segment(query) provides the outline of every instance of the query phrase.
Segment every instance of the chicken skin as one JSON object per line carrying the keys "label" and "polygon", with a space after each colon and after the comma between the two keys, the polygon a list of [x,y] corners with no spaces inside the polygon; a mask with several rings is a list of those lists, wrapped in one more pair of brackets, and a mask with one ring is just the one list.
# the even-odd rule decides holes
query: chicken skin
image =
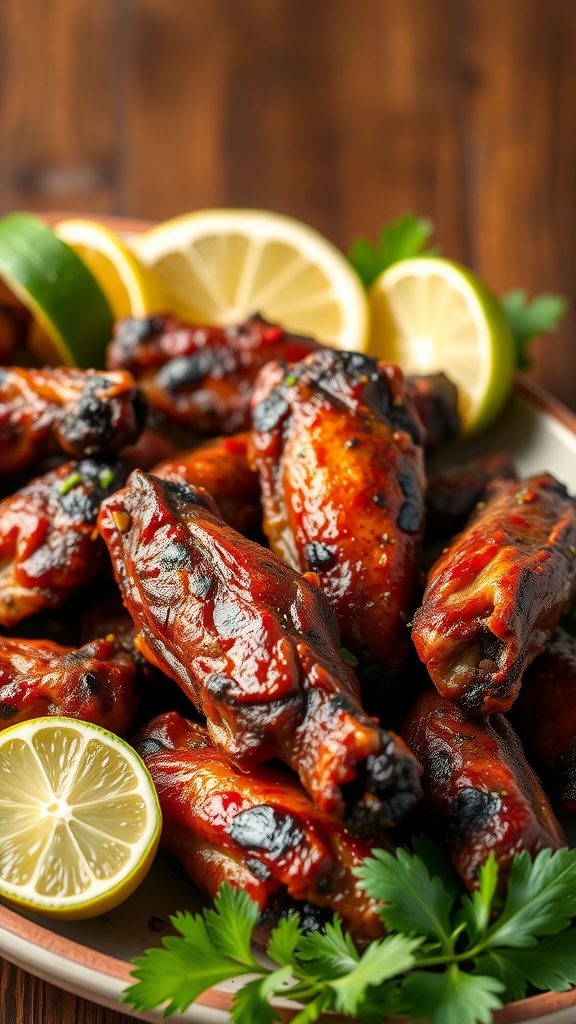
{"label": "chicken skin", "polygon": [[120,460],[84,459],[63,464],[56,469],[35,479],[14,495],[0,501],[0,626],[12,627],[24,618],[45,608],[58,608],[77,590],[92,578],[100,567],[106,549],[96,530],[97,513],[101,501],[126,483],[127,470]]}
{"label": "chicken skin", "polygon": [[500,881],[504,883],[513,856],[525,849],[534,856],[543,848],[557,849],[568,844],[536,775],[526,761],[520,740],[504,716],[497,714],[488,719],[471,720],[432,689],[421,695],[404,725],[403,735],[423,764],[424,805],[444,831],[454,865],[469,889],[475,888],[479,869],[493,851],[500,870]]}
{"label": "chicken skin", "polygon": [[0,727],[47,715],[63,715],[91,722],[123,736],[130,727],[138,704],[136,691],[137,667],[122,643],[117,643],[112,634],[76,648],[62,645],[46,640],[34,640],[0,637]]}
{"label": "chicken skin", "polygon": [[147,318],[122,320],[116,325],[115,336],[107,351],[107,366],[130,371],[138,381],[155,412],[164,418],[201,435],[232,434],[249,428],[250,397],[253,384],[259,370],[268,361],[278,359],[297,361],[321,346],[312,339],[294,336],[256,316],[237,326],[224,328],[186,324],[172,316],[159,315]]}
{"label": "chicken skin", "polygon": [[464,527],[469,516],[483,496],[487,485],[496,479],[517,480],[516,470],[510,456],[504,452],[493,452],[464,462],[447,466],[428,475],[426,494],[426,540],[429,542],[452,537]]}
{"label": "chicken skin", "polygon": [[244,535],[252,536],[260,528],[262,520],[262,511],[258,476],[248,461],[248,450],[249,432],[244,432],[228,437],[220,437],[209,440],[188,451],[179,453],[152,468],[151,473],[159,478],[184,482],[206,489],[214,500],[225,522]]}
{"label": "chicken skin", "polygon": [[523,671],[541,651],[556,626],[563,610],[576,591],[576,504],[563,485],[546,473],[521,482],[496,481],[487,488],[485,497],[462,532],[431,569],[421,607],[415,613],[412,640],[439,692],[472,714],[486,714],[509,709],[518,695]]}
{"label": "chicken skin", "polygon": [[64,367],[53,369],[26,369],[11,367],[0,369],[0,473],[13,473],[55,453],[64,453],[75,458],[112,453],[136,440],[144,424],[145,416],[145,402],[129,374],[122,372],[107,372]]}
{"label": "chicken skin", "polygon": [[227,527],[207,492],[184,484],[160,480],[134,470],[126,487],[101,505],[99,522],[125,602],[137,627],[136,646],[145,657],[177,681],[206,718],[211,741],[245,772],[269,759],[281,757],[299,774],[302,784],[320,810],[347,823],[352,830],[372,833],[400,819],[419,797],[418,765],[404,744],[366,715],[359,702],[356,677],[339,655],[339,630],[331,608],[317,584],[290,569],[272,553]]}
{"label": "chicken skin", "polygon": [[382,933],[377,903],[364,894],[352,872],[370,852],[370,844],[347,832],[315,807],[294,776],[278,767],[259,767],[247,774],[238,771],[222,751],[211,744],[206,728],[172,712],[156,717],[138,736],[136,746],[151,773],[163,813],[162,845],[180,860],[190,877],[213,898],[224,880],[244,889],[264,910],[279,889],[293,899],[338,912],[356,937],[370,940]]}
{"label": "chicken skin", "polygon": [[520,736],[528,756],[541,777],[554,808],[572,814],[576,813],[576,638],[559,628],[555,632],[543,651],[525,672],[519,696],[511,711],[512,721]]}
{"label": "chicken skin", "polygon": [[260,477],[264,515],[264,530],[273,551],[295,570],[315,572],[339,622],[343,643],[358,660],[364,705],[372,714],[385,714],[387,684],[401,674],[409,645],[408,625],[419,596],[421,542],[424,519],[424,472],[422,427],[409,400],[404,377],[398,368],[379,363],[361,354],[323,350],[290,367],[277,362],[268,364],[261,372],[254,389],[251,455]]}

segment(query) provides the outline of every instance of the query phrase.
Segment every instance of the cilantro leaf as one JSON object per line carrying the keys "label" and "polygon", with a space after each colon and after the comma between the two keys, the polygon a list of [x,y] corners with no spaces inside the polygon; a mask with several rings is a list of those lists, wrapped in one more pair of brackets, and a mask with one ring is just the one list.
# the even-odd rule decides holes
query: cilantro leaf
{"label": "cilantro leaf", "polygon": [[411,844],[414,852],[423,860],[432,876],[438,876],[447,892],[455,898],[462,889],[462,881],[445,850],[427,836],[423,834],[412,837]]}
{"label": "cilantro leaf", "polygon": [[576,851],[563,848],[554,853],[549,849],[541,850],[533,862],[526,851],[516,856],[512,862],[507,893],[502,912],[494,924],[489,928],[484,942],[487,948],[503,947],[518,948],[536,944],[536,937],[556,934],[564,930],[576,914]]}
{"label": "cilantro leaf", "polygon": [[402,987],[402,1008],[410,1013],[411,1019],[418,1020],[422,1017],[428,1017],[430,1024],[492,1024],[492,1011],[503,1006],[499,995],[503,989],[501,982],[491,977],[464,973],[453,963],[442,973],[415,971],[407,977]]}
{"label": "cilantro leaf", "polygon": [[303,935],[298,916],[293,914],[281,919],[271,933],[267,948],[267,954],[273,961],[282,966],[291,965],[294,961],[295,949]]}
{"label": "cilantro leaf", "polygon": [[292,977],[290,967],[283,967],[278,971],[272,972],[268,976],[250,981],[235,993],[233,1002],[232,1019],[235,1024],[252,1024],[256,1020],[261,1024],[271,1024],[282,1019],[280,1015],[268,1001],[270,996],[281,993],[290,981]]}
{"label": "cilantro leaf", "polygon": [[185,1010],[201,993],[211,986],[252,971],[225,957],[213,944],[203,916],[186,913],[172,920],[173,925],[186,932],[186,936],[167,936],[162,941],[163,947],[147,950],[144,957],[133,960],[136,968],[131,974],[138,980],[122,994],[123,1001],[128,1002],[137,1010],[147,1010],[166,1003],[165,1015]]}
{"label": "cilantro leaf", "polygon": [[354,969],[360,960],[360,956],[349,933],[343,931],[342,922],[338,917],[331,922],[327,923],[323,931],[310,932],[302,935],[296,951],[297,959],[306,963],[306,973],[311,972],[329,979],[337,978]]}
{"label": "cilantro leaf", "polygon": [[388,267],[399,260],[415,256],[425,251],[433,251],[425,248],[434,231],[434,226],[430,219],[416,216],[408,211],[382,227],[375,244],[364,238],[358,238],[353,242],[347,257],[366,287],[370,286],[379,274]]}
{"label": "cilantro leaf", "polygon": [[438,876],[432,877],[427,866],[420,857],[398,847],[395,856],[383,850],[373,850],[371,858],[365,860],[362,866],[357,869],[356,873],[368,895],[383,902],[381,917],[389,929],[410,934],[418,934],[438,939],[446,948],[450,948],[450,938],[452,931],[450,920],[454,897],[446,890]]}
{"label": "cilantro leaf", "polygon": [[504,986],[503,998],[506,1002],[524,998],[527,990],[527,983],[521,970],[509,959],[508,955],[501,951],[492,950],[476,958],[474,963],[473,974],[488,975],[499,980]]}
{"label": "cilantro leaf", "polygon": [[251,937],[260,912],[258,904],[250,898],[246,892],[228,885],[221,885],[214,902],[214,909],[206,910],[204,916],[208,933],[215,948],[224,956],[256,970],[260,967],[254,959],[251,948]]}
{"label": "cilantro leaf", "polygon": [[543,294],[530,301],[523,290],[517,289],[508,293],[501,298],[501,305],[516,343],[517,367],[524,370],[532,364],[526,352],[529,342],[539,335],[553,331],[558,325],[568,308],[567,300],[559,295]]}
{"label": "cilantro leaf", "polygon": [[[329,990],[324,990],[314,999],[300,1010],[298,1014],[292,1019],[291,1024],[313,1024],[325,1009],[329,1009],[331,1005],[331,996]],[[378,1024],[381,1022],[381,1018]]]}
{"label": "cilantro leaf", "polygon": [[462,906],[457,919],[466,923],[466,931],[471,942],[475,944],[483,937],[490,923],[492,911],[494,906],[498,876],[498,866],[492,850],[489,856],[478,872],[478,887],[473,893],[462,898]]}
{"label": "cilantro leaf", "polygon": [[567,932],[541,938],[537,946],[529,949],[516,949],[505,952],[508,962],[535,988],[541,990],[566,991],[576,983],[576,929],[572,928]]}
{"label": "cilantro leaf", "polygon": [[330,982],[330,987],[334,994],[334,1008],[342,1013],[352,1015],[357,1013],[363,1002],[367,988],[381,983],[411,969],[416,961],[414,953],[423,940],[399,935],[395,935],[370,944],[363,953],[356,966],[344,976]]}

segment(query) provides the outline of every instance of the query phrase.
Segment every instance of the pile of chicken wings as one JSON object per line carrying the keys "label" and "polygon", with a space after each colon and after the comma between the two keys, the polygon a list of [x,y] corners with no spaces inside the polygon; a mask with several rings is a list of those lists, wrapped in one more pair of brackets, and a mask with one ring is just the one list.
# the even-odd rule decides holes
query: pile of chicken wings
{"label": "pile of chicken wings", "polygon": [[332,350],[255,317],[233,328],[197,326],[161,315],[117,323],[104,370],[2,368],[0,377],[0,718],[6,725],[43,714],[69,714],[104,726],[133,741],[153,776],[164,815],[163,845],[211,897],[225,880],[245,889],[260,905],[263,932],[282,914],[298,912],[305,927],[317,927],[337,910],[359,943],[379,935],[378,907],[358,886],[354,870],[375,846],[389,848],[426,829],[446,845],[467,887],[474,888],[480,866],[493,850],[503,878],[516,852],[566,845],[555,811],[576,808],[576,745],[564,695],[576,689],[576,642],[557,625],[576,592],[576,502],[547,472],[519,481],[509,457],[500,453],[432,472],[430,457],[458,433],[457,391],[444,375],[418,378],[361,354]]}

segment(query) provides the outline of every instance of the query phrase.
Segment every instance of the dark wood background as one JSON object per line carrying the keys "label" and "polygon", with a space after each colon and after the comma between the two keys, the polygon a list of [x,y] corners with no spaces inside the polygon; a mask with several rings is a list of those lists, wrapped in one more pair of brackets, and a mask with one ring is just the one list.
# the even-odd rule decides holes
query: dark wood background
{"label": "dark wood background", "polygon": [[[567,0],[93,0],[2,0],[0,7],[0,213],[13,209],[78,211],[161,218],[203,206],[254,206],[278,210],[306,220],[345,248],[356,234],[374,236],[383,221],[409,209],[432,216],[443,253],[472,265],[498,293],[521,284],[530,293],[556,290],[576,302],[576,1]],[[125,1018],[66,996],[5,966],[0,983],[0,1018],[8,1024],[119,1024]],[[532,375],[576,409],[573,339],[576,318],[571,311],[559,333],[537,344]]]}

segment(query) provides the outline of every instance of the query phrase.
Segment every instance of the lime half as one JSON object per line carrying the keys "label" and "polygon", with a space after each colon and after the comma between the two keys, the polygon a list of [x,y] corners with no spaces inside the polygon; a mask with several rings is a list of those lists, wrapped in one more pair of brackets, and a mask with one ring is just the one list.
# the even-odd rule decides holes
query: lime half
{"label": "lime half", "polygon": [[372,319],[370,349],[372,355],[398,364],[408,374],[425,374],[443,371],[458,386],[459,408],[463,434],[476,433],[490,424],[500,413],[513,385],[515,364],[513,338],[497,299],[471,271],[454,262],[438,257],[425,256],[399,261],[381,274],[370,288],[369,297]]}
{"label": "lime half", "polygon": [[109,303],[95,278],[74,251],[57,237],[51,229],[39,219],[27,213],[13,213],[0,219],[0,279],[9,290],[32,313],[34,324],[29,340],[29,346],[38,360],[49,365],[76,365],[88,368],[102,366],[106,346],[112,336],[113,316]]}

